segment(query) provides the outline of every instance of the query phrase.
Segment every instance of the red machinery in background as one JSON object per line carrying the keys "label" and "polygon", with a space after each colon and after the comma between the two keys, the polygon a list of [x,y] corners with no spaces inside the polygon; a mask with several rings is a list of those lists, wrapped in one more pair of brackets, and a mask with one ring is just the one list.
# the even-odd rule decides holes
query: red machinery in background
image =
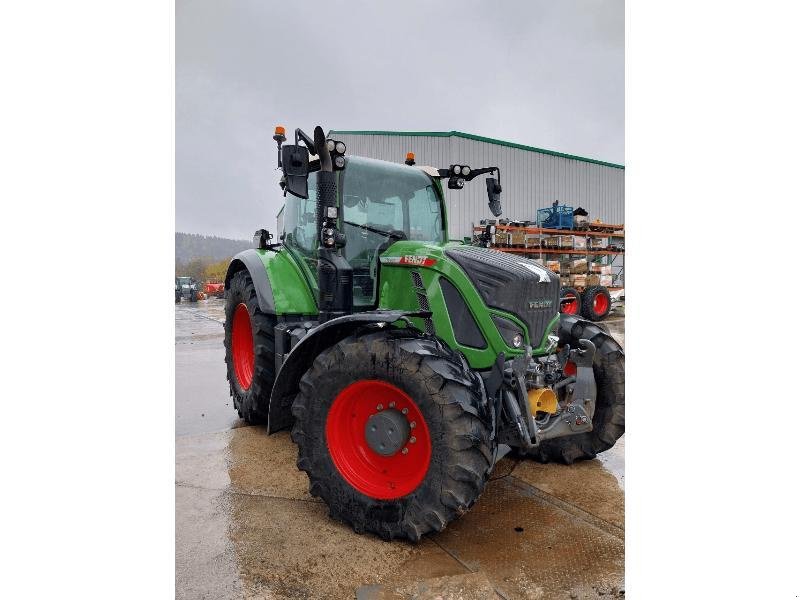
{"label": "red machinery in background", "polygon": [[225,289],[224,283],[212,281],[207,281],[204,285],[204,291],[207,297],[213,296],[219,298],[223,298]]}

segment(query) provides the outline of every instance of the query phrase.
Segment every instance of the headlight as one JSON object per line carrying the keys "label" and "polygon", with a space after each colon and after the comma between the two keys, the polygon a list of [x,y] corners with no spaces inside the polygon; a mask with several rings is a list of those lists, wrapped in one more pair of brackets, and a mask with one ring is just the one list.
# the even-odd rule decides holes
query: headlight
{"label": "headlight", "polygon": [[336,144],[334,140],[329,139],[326,141],[326,145],[329,152],[334,152]]}
{"label": "headlight", "polygon": [[345,164],[345,157],[340,155],[335,157],[334,162],[336,167],[339,168],[343,168]]}
{"label": "headlight", "polygon": [[345,154],[346,150],[346,146],[343,142],[339,141],[335,143],[335,151],[340,154]]}
{"label": "headlight", "polygon": [[461,174],[461,166],[457,165],[453,166],[452,170],[455,175],[457,175]]}
{"label": "headlight", "polygon": [[492,315],[492,321],[493,321],[505,342],[511,347],[516,348],[521,348],[524,343],[524,335],[519,326],[510,320],[496,315]]}
{"label": "headlight", "polygon": [[468,176],[471,171],[470,167],[466,166],[465,165],[462,169],[462,173],[464,176]]}

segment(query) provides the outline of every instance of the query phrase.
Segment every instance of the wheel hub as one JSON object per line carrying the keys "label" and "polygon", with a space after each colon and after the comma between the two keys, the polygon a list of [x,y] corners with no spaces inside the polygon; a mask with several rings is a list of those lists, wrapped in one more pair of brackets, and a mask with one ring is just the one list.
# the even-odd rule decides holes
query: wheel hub
{"label": "wheel hub", "polygon": [[407,443],[411,429],[408,421],[399,410],[392,408],[376,413],[368,418],[365,428],[365,436],[367,444],[372,450],[383,456],[393,456]]}
{"label": "wheel hub", "polygon": [[425,479],[432,456],[432,441],[426,421],[420,408],[408,394],[389,382],[380,380],[359,380],[345,387],[334,400],[326,418],[325,435],[331,458],[340,475],[354,488],[363,494],[376,499],[396,499],[413,492]]}

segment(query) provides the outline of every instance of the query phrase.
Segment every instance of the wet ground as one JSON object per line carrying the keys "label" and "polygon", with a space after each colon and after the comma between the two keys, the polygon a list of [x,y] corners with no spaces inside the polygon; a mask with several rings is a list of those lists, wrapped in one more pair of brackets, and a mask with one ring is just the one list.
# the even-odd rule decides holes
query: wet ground
{"label": "wet ground", "polygon": [[[624,596],[624,438],[601,458],[567,466],[505,458],[498,464],[485,491],[475,506],[441,533],[425,537],[421,543],[385,542],[372,536],[355,534],[350,528],[328,519],[326,505],[309,495],[307,477],[295,467],[296,449],[286,431],[268,437],[263,427],[247,426],[232,409],[225,375],[222,300],[176,304],[176,598],[357,598],[361,599],[608,598]],[[624,345],[624,321],[613,317],[604,323]]]}

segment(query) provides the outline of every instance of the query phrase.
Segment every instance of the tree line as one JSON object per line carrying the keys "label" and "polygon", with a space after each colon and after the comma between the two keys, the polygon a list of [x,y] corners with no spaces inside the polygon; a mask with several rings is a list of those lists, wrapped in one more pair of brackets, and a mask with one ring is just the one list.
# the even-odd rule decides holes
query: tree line
{"label": "tree line", "polygon": [[229,264],[232,257],[228,257],[219,261],[214,261],[207,257],[200,257],[198,258],[193,258],[186,262],[176,262],[175,269],[175,276],[180,277],[187,276],[199,281],[206,281],[223,282]]}
{"label": "tree line", "polygon": [[175,237],[175,276],[188,276],[200,281],[224,281],[226,270],[232,256],[252,246],[252,242],[247,240],[240,240],[176,232]]}
{"label": "tree line", "polygon": [[175,232],[175,257],[176,263],[188,264],[191,260],[199,258],[206,258],[213,262],[232,256],[252,246],[252,240],[239,240],[194,234]]}

